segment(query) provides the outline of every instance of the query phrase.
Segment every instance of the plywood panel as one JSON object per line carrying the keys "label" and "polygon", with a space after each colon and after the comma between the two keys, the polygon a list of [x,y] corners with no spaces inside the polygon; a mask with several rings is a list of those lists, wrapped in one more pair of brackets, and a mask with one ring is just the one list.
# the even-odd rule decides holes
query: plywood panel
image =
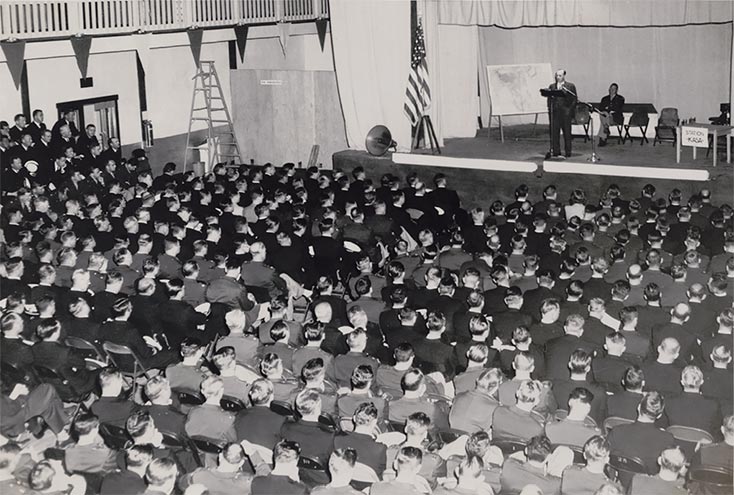
{"label": "plywood panel", "polygon": [[331,155],[346,148],[344,125],[338,98],[334,72],[321,71],[254,70],[241,69],[230,72],[235,130],[246,160],[254,159],[258,163],[269,161],[279,165],[285,162],[307,162],[312,145],[319,144],[321,148],[319,160],[327,166],[331,163]]}

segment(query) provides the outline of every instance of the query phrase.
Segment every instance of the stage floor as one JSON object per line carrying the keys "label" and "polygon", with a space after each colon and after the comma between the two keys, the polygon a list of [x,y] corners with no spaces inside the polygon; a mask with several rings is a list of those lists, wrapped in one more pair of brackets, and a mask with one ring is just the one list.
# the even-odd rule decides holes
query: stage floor
{"label": "stage floor", "polygon": [[[499,129],[493,128],[489,139],[484,128],[473,138],[446,139],[441,155],[432,155],[430,150],[420,150],[410,154],[388,154],[379,158],[360,151],[348,150],[333,154],[334,167],[347,171],[361,164],[375,181],[383,173],[392,173],[402,178],[415,171],[429,184],[431,175],[439,171],[445,173],[456,189],[462,190],[469,206],[485,206],[493,199],[512,200],[512,192],[518,184],[525,183],[538,194],[546,184],[554,183],[561,191],[560,198],[567,198],[573,188],[583,188],[592,198],[597,198],[610,183],[617,183],[629,197],[638,197],[641,186],[649,181],[666,193],[675,187],[681,189],[686,197],[705,187],[711,189],[715,202],[732,204],[734,200],[734,167],[725,161],[725,152],[720,149],[717,167],[713,168],[711,153],[707,159],[705,150],[698,150],[698,159],[693,161],[691,148],[682,148],[680,165],[676,163],[676,147],[670,143],[658,143],[654,148],[651,141],[641,146],[639,139],[619,145],[616,138],[610,138],[606,147],[596,149],[602,160],[598,163],[587,162],[592,150],[590,140],[585,143],[582,136],[574,138],[572,157],[545,163],[547,167],[565,168],[564,174],[544,170],[543,163],[548,147],[547,126],[538,125],[534,137],[532,125],[505,127],[505,143],[500,142]],[[623,176],[613,177],[600,175],[615,166],[630,167],[631,171],[654,176],[642,178]],[[685,169],[680,171],[681,177],[688,170],[694,173],[708,173],[708,180],[698,182],[678,177],[678,170],[668,170],[667,174],[649,168]],[[497,164],[505,169],[501,170],[486,169]]]}
{"label": "stage floor", "polygon": [[[548,126],[538,125],[533,136],[533,126],[531,124],[505,127],[505,142],[501,143],[499,129],[492,127],[489,139],[486,128],[479,130],[475,138],[455,138],[445,140],[445,145],[442,149],[442,155],[452,157],[526,161],[542,164],[549,147]],[[635,138],[633,142],[628,141],[624,144],[618,144],[617,137],[611,137],[605,147],[596,147],[597,155],[601,157],[601,163],[628,166],[686,168],[709,168],[712,175],[716,173],[718,168],[727,166],[721,144],[719,150],[719,159],[715,170],[712,166],[712,152],[707,159],[705,150],[698,150],[697,159],[693,161],[691,148],[682,148],[680,165],[676,163],[676,146],[669,142],[659,143],[653,146],[654,129],[651,136],[647,138],[650,142],[640,145],[640,139]],[[583,136],[575,136],[573,141],[572,156],[564,161],[586,163],[592,152],[592,144],[590,140],[585,143]],[[414,154],[431,154],[430,150],[416,150]]]}

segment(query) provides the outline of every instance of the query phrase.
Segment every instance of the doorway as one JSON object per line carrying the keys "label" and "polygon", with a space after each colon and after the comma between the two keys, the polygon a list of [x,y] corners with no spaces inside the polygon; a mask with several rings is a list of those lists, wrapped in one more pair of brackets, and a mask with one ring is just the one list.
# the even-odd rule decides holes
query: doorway
{"label": "doorway", "polygon": [[81,133],[85,132],[85,127],[90,124],[95,125],[99,142],[105,150],[108,148],[108,142],[109,138],[114,137],[120,138],[119,129],[118,95],[88,99],[64,102],[57,104],[57,111],[60,118],[65,113],[70,112],[71,116],[70,120],[73,121]]}

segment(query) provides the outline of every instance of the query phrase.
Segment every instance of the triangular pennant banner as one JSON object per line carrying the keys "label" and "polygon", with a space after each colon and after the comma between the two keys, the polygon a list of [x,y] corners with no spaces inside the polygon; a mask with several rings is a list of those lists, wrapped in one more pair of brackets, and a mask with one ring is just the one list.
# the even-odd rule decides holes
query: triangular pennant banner
{"label": "triangular pennant banner", "polygon": [[140,63],[144,71],[147,73],[150,60],[152,33],[144,33],[140,34],[134,34],[132,37]]}
{"label": "triangular pennant banner", "polygon": [[9,69],[15,85],[16,89],[19,89],[21,82],[22,75],[24,67],[24,54],[26,42],[23,40],[18,40],[13,42],[4,42],[0,43]]}
{"label": "triangular pennant banner", "polygon": [[194,61],[197,67],[199,67],[200,63],[201,48],[202,44],[203,31],[200,29],[194,29],[192,30],[188,30],[187,32],[189,39],[190,47]]}
{"label": "triangular pennant banner", "polygon": [[290,35],[291,24],[286,22],[278,23],[279,34],[279,38],[282,50],[284,55],[286,56],[288,39]]}
{"label": "triangular pennant banner", "polygon": [[315,21],[320,45],[322,52],[324,51],[325,46],[326,32],[328,21],[327,19],[319,19]]}
{"label": "triangular pennant banner", "polygon": [[82,78],[87,78],[88,65],[92,39],[91,36],[75,36],[71,37],[71,43]]}
{"label": "triangular pennant banner", "polygon": [[244,62],[244,58],[247,39],[249,28],[247,25],[241,25],[234,28],[236,39],[236,43],[241,62]]}

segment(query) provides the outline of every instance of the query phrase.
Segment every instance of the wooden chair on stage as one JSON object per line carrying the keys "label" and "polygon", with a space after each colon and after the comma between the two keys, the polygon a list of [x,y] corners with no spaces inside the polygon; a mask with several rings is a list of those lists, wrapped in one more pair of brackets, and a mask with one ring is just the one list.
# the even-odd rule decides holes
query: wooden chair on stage
{"label": "wooden chair on stage", "polygon": [[677,138],[677,128],[680,122],[677,108],[668,107],[662,109],[659,115],[658,125],[655,128],[656,134],[653,143],[653,147],[658,142],[668,141],[671,142],[675,145]]}

